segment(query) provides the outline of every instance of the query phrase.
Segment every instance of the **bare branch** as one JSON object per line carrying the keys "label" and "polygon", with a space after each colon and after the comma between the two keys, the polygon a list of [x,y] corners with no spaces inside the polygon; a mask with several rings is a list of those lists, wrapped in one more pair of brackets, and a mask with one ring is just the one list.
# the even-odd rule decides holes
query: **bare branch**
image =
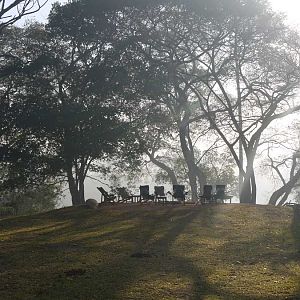
{"label": "bare branch", "polygon": [[13,24],[25,16],[33,14],[40,10],[48,1],[49,0],[20,0],[8,1],[8,5],[5,0],[0,0],[0,32],[5,28]]}

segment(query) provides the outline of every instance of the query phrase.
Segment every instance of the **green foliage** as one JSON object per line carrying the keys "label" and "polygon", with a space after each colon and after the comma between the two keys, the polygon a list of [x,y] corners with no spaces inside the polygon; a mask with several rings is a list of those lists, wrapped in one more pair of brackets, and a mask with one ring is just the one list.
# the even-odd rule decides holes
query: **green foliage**
{"label": "green foliage", "polygon": [[207,183],[213,185],[222,184],[226,184],[226,190],[228,194],[238,196],[238,179],[235,168],[235,163],[233,159],[228,152],[224,151],[225,152],[217,151],[209,151],[204,157],[203,161],[201,163],[201,167],[204,172],[206,176]]}
{"label": "green foliage", "polygon": [[7,58],[0,61],[0,75],[1,79],[0,86],[0,98],[1,102],[0,106],[2,118],[0,122],[1,144],[0,149],[1,171],[1,190],[35,184],[43,183],[45,178],[53,175],[53,145],[46,136],[44,126],[40,131],[36,131],[37,125],[49,109],[49,107],[43,111],[39,110],[34,99],[39,99],[38,102],[42,101],[42,91],[46,89],[46,81],[36,75],[41,68],[46,73],[46,66],[54,62],[49,60],[45,54],[47,48],[43,47],[48,41],[42,25],[38,24],[32,24],[26,29],[17,28],[13,27],[5,30],[5,34],[0,35],[0,56]]}
{"label": "green foliage", "polygon": [[0,209],[2,210],[9,209],[13,208],[15,214],[32,214],[55,209],[57,204],[58,198],[61,194],[61,190],[59,185],[53,184],[49,184],[45,183],[42,185],[30,188],[16,189],[1,193],[2,197],[8,202]]}
{"label": "green foliage", "polygon": [[0,217],[5,216],[11,216],[16,214],[16,212],[15,207],[11,206],[0,206]]}
{"label": "green foliage", "polygon": [[[22,166],[29,175],[24,178],[32,178],[38,173],[37,179],[49,174],[54,176],[67,173],[69,182],[74,188],[73,193],[82,185],[91,163],[96,159],[104,159],[120,155],[125,151],[129,157],[134,156],[138,150],[135,146],[134,137],[131,133],[131,125],[125,113],[125,109],[122,103],[122,95],[118,94],[126,82],[126,75],[123,68],[114,63],[115,58],[109,45],[110,41],[110,31],[100,33],[99,40],[88,30],[78,36],[76,30],[69,33],[63,31],[57,32],[57,23],[50,23],[46,30],[42,25],[32,24],[22,29],[15,29],[8,31],[8,35],[13,35],[14,39],[6,39],[2,49],[4,54],[11,48],[14,59],[2,64],[2,74],[4,79],[1,83],[3,88],[0,92],[0,97],[6,100],[2,129],[5,129],[3,138],[6,145],[1,148],[1,159],[14,175],[8,184],[15,182],[18,187]],[[51,18],[63,17],[56,12],[56,6],[52,13]],[[13,68],[15,59],[20,66]],[[10,126],[4,126],[10,117]],[[81,19],[76,24],[85,21]]]}

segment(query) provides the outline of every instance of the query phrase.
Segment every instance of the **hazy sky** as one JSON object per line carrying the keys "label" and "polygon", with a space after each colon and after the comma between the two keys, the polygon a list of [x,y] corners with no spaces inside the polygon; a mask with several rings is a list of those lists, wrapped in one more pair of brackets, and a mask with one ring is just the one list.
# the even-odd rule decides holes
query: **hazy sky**
{"label": "hazy sky", "polygon": [[[300,26],[300,0],[269,0],[274,9],[274,10],[284,12],[288,17],[289,23]],[[48,0],[47,4],[41,9],[41,11],[36,14],[35,18],[38,20],[45,21],[51,8],[52,3],[57,2],[57,1],[62,3],[67,2],[64,0]]]}
{"label": "hazy sky", "polygon": [[300,1],[298,0],[270,0],[271,5],[273,6],[274,10],[281,11],[287,14],[289,21],[292,24],[300,26]]}

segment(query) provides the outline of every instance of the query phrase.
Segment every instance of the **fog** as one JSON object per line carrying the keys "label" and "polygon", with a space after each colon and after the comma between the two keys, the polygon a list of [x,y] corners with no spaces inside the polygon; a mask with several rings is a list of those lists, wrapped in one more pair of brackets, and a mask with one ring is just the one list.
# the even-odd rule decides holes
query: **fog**
{"label": "fog", "polygon": [[[296,0],[272,0],[268,2],[270,2],[275,11],[280,11],[287,15],[289,24],[298,28],[300,28],[299,14],[300,8],[300,1]],[[257,173],[258,191],[257,204],[266,204],[271,193],[274,189],[275,184],[271,178],[265,175],[263,171],[259,167],[260,162],[257,162]],[[50,10],[53,3],[58,2],[55,0],[49,0],[40,11],[35,14],[34,16],[30,16],[19,21],[18,24],[21,25],[28,21],[33,20],[41,22],[45,22]],[[100,199],[100,194],[96,188],[98,186],[102,184],[94,180],[88,178],[86,181],[86,199],[91,198]],[[65,191],[65,195],[62,200],[61,205],[71,205],[70,195],[69,195],[68,191]],[[152,191],[153,187],[156,183],[151,180],[151,177],[150,177],[142,182],[137,183],[137,189],[139,184],[149,184]],[[102,178],[97,178],[109,185],[111,184],[109,182]],[[166,185],[166,190],[171,189],[171,185]],[[94,177],[97,177],[97,174],[90,174]],[[68,2],[60,0],[59,2],[63,3]],[[108,189],[104,183],[103,187]],[[290,122],[290,119],[285,121],[286,122]],[[136,190],[132,192],[138,192]]]}

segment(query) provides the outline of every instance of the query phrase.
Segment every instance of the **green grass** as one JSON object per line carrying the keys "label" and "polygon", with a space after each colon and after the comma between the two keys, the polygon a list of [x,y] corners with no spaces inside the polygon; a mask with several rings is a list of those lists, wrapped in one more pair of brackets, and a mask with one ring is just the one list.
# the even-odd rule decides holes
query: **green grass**
{"label": "green grass", "polygon": [[154,206],[138,205],[105,207],[95,211],[81,207],[75,208],[67,208],[32,216],[9,218],[0,221],[0,299],[40,299],[103,299],[107,300],[120,299],[211,299],[250,299],[300,299],[300,213],[290,208],[281,208],[266,206],[233,205],[199,206]]}

